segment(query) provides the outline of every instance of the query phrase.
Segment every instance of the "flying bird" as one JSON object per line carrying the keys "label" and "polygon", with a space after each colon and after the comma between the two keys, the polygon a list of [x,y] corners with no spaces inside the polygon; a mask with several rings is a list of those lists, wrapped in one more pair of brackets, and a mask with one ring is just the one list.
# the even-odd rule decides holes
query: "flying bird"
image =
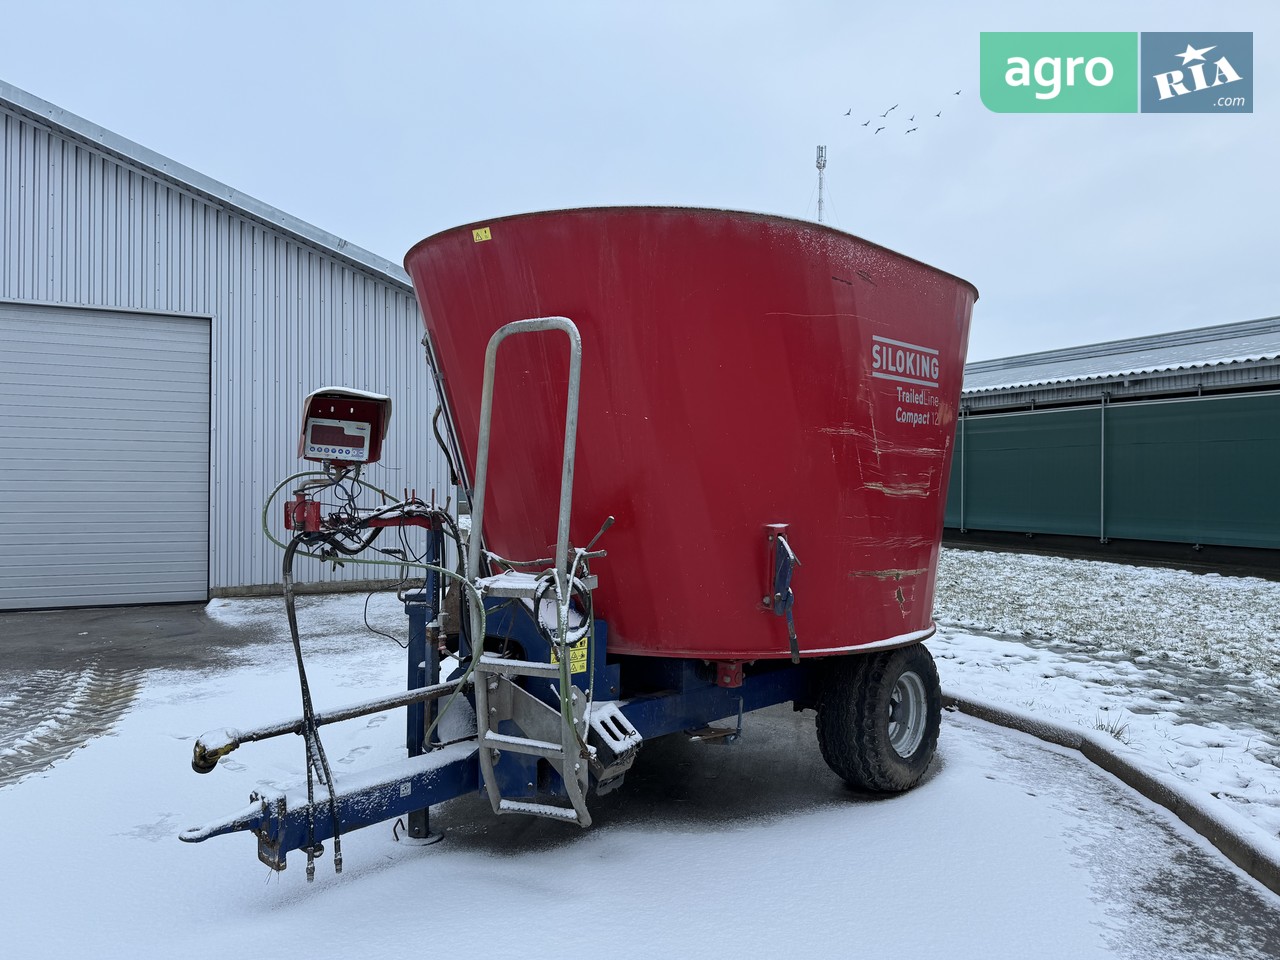
{"label": "flying bird", "polygon": [[873,133],[877,134],[886,128],[882,126],[877,128]]}
{"label": "flying bird", "polygon": [[941,117],[941,111],[940,111],[934,115],[939,118]]}
{"label": "flying bird", "polygon": [[868,120],[861,125],[865,127],[872,121]]}
{"label": "flying bird", "polygon": [[879,115],[882,117],[886,117],[892,110],[897,108],[898,104],[895,104],[887,110],[883,114]]}
{"label": "flying bird", "polygon": [[918,127],[914,127],[909,129],[905,132],[908,134],[917,130],[918,130]]}
{"label": "flying bird", "polygon": [[962,90],[956,90],[953,95],[960,95],[961,91]]}
{"label": "flying bird", "polygon": [[847,110],[845,115],[843,116],[850,116],[851,114],[851,108],[848,110]]}
{"label": "flying bird", "polygon": [[909,122],[914,122],[914,115],[910,116],[912,117],[909,117]]}

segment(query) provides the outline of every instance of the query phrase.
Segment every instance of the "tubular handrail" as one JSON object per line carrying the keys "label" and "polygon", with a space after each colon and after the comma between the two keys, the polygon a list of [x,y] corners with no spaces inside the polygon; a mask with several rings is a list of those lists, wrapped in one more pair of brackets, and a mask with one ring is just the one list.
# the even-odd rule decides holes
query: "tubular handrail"
{"label": "tubular handrail", "polygon": [[467,558],[467,579],[474,583],[478,575],[482,552],[481,543],[487,480],[493,394],[498,348],[510,335],[560,329],[570,340],[570,365],[565,426],[565,434],[555,560],[557,581],[562,595],[567,595],[569,531],[579,402],[582,346],[579,331],[572,321],[560,315],[510,322],[499,328],[490,338],[486,351],[476,461],[476,470]]}
{"label": "tubular handrail", "polygon": [[[574,704],[578,699],[571,682],[570,656],[567,646],[567,619],[572,573],[569,566],[569,533],[579,400],[582,349],[580,333],[570,319],[556,316],[515,321],[502,326],[491,336],[486,350],[476,460],[476,473],[467,556],[466,582],[478,587],[481,560],[494,384],[499,346],[511,335],[560,329],[570,340],[570,366],[565,419],[565,432],[554,575],[558,616],[559,669],[561,745],[555,753],[576,822],[585,827],[591,822],[585,801],[586,770],[579,751],[580,735],[575,723]],[[481,666],[474,685],[481,778],[495,812],[531,812],[564,817],[569,808],[531,804],[513,804],[502,797],[494,768],[495,738],[490,732],[490,680]],[[483,659],[484,639],[482,629],[483,598],[471,607],[472,664],[480,664]],[[580,557],[575,555],[575,569]]]}

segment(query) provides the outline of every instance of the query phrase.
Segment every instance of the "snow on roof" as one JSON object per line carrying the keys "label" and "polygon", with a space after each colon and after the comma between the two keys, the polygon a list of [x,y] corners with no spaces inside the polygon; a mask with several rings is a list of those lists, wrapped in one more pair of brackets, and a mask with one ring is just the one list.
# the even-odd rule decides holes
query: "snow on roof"
{"label": "snow on roof", "polygon": [[1280,359],[1280,316],[1055,350],[966,364],[963,393],[971,394],[1026,387],[1103,379]]}

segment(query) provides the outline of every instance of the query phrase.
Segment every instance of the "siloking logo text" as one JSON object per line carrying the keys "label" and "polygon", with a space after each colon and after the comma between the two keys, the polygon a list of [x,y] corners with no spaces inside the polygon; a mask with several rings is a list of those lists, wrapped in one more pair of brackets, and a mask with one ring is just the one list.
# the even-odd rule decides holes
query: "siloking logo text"
{"label": "siloking logo text", "polygon": [[926,427],[940,424],[940,402],[937,392],[940,370],[939,351],[933,348],[880,336],[873,334],[871,350],[871,376],[876,379],[895,381],[893,398],[897,401],[894,417],[896,422],[912,427]]}
{"label": "siloking logo text", "polygon": [[983,32],[980,39],[980,90],[983,103],[994,112],[1118,113],[1123,112],[1252,112],[1253,34],[1244,32],[1188,33],[994,33]]}
{"label": "siloking logo text", "polygon": [[940,367],[938,350],[874,335],[872,339],[872,377],[937,388]]}

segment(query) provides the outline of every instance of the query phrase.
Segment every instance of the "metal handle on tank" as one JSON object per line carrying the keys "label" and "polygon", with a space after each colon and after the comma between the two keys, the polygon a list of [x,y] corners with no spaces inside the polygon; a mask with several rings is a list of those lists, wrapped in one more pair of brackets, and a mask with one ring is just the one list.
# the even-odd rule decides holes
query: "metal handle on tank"
{"label": "metal handle on tank", "polygon": [[788,540],[789,524],[776,523],[765,526],[769,548],[771,593],[763,598],[764,606],[780,618],[785,616],[792,663],[800,663],[798,639],[795,629],[793,612],[794,594],[791,584],[794,567],[799,566],[800,562]]}

